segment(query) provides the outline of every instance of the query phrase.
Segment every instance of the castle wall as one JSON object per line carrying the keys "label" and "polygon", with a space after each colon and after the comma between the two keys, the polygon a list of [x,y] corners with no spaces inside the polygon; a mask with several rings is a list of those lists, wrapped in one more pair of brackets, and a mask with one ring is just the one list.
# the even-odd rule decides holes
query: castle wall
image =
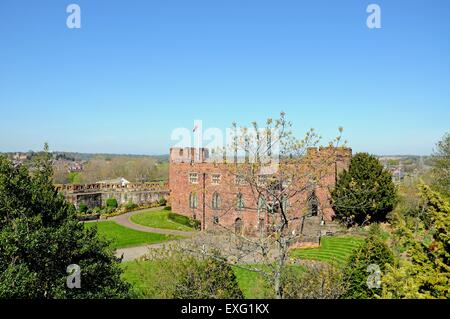
{"label": "castle wall", "polygon": [[81,203],[87,204],[88,208],[93,208],[106,205],[106,200],[110,198],[115,198],[120,206],[131,202],[138,205],[149,204],[158,201],[162,198],[169,199],[169,191],[167,183],[132,183],[124,186],[117,184],[103,184],[65,185],[56,185],[56,190],[60,193],[64,195],[67,201],[73,204],[78,208]]}
{"label": "castle wall", "polygon": [[[217,227],[216,222],[221,226],[233,230],[239,218],[242,222],[242,229],[247,234],[257,234],[265,229],[270,222],[268,216],[262,216],[257,208],[256,197],[252,192],[252,187],[236,184],[236,177],[230,170],[229,164],[219,163],[214,163],[208,160],[208,153],[202,149],[198,155],[193,148],[182,149],[172,148],[170,154],[169,182],[171,207],[173,211],[201,221],[203,229],[211,229]],[[316,170],[315,174],[319,180],[313,190],[318,200],[320,209],[320,217],[315,218],[305,217],[311,219],[307,228],[311,229],[311,224],[317,224],[313,232],[304,235],[310,237],[317,233],[320,234],[320,226],[323,222],[331,222],[335,214],[331,206],[331,199],[330,190],[334,187],[338,174],[349,166],[352,153],[351,149],[344,148],[338,149],[324,148],[316,149],[309,149],[304,162],[294,168],[300,172],[305,172],[305,177],[312,170]],[[288,209],[289,213],[300,217],[309,215],[308,200],[309,192],[300,191],[298,195],[291,198]],[[236,209],[237,194],[242,193],[246,207],[241,210]],[[213,199],[214,193],[219,193],[221,201],[220,209],[213,209]],[[191,194],[197,194],[197,206],[191,208],[189,204]],[[192,183],[189,179],[190,173],[197,173],[198,179],[196,183]],[[213,177],[216,173],[221,176],[218,184],[213,182]],[[305,221],[300,219],[297,223],[299,230]],[[307,184],[307,180],[298,182],[300,184]],[[326,159],[332,159],[332,161],[327,162]]]}

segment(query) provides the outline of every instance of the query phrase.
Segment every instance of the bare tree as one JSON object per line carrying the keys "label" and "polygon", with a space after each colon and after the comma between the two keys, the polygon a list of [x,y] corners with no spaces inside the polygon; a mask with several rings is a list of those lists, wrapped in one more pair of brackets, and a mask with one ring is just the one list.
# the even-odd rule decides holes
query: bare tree
{"label": "bare tree", "polygon": [[[216,228],[222,235],[221,239],[216,238],[208,243],[206,238],[201,238],[203,245],[219,245],[222,253],[234,264],[259,273],[270,283],[277,298],[283,298],[284,285],[282,277],[290,262],[288,253],[290,247],[306,239],[301,230],[306,216],[330,214],[331,204],[328,188],[336,173],[336,161],[339,156],[342,128],[338,129],[340,134],[325,147],[317,149],[321,137],[312,129],[301,139],[296,138],[292,131],[292,125],[286,118],[283,112],[277,120],[268,119],[264,128],[260,129],[255,121],[250,128],[239,128],[233,123],[234,136],[231,145],[227,149],[223,149],[225,163],[218,163],[226,173],[223,180],[227,185],[228,194],[219,200],[213,198],[212,204],[218,213],[217,218],[228,222],[218,223]],[[239,216],[245,216],[256,220],[256,225],[247,228]]]}

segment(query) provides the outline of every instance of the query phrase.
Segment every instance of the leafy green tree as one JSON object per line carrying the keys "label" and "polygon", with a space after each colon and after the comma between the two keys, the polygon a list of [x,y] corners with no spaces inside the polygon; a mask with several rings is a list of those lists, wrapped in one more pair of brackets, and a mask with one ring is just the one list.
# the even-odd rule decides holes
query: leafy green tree
{"label": "leafy green tree", "polygon": [[383,297],[388,298],[450,298],[450,203],[437,192],[433,191],[430,187],[423,184],[419,187],[423,202],[422,204],[431,219],[431,239],[427,240],[424,236],[417,237],[414,230],[405,223],[400,221],[396,226],[397,230],[396,235],[401,243],[406,249],[404,253],[406,258],[402,258],[397,264],[387,267],[387,273],[383,280]]}
{"label": "leafy green tree", "polygon": [[432,173],[434,181],[433,182],[433,187],[440,192],[446,196],[450,198],[450,134],[446,133],[443,137],[442,140],[437,143],[435,151],[432,157],[432,164],[433,166]]}
{"label": "leafy green tree", "polygon": [[114,198],[110,198],[106,200],[106,206],[109,208],[116,208],[118,207],[118,203],[116,199]]}
{"label": "leafy green tree", "polygon": [[[95,229],[86,230],[77,220],[75,208],[68,203],[55,191],[52,181],[52,165],[47,150],[36,161],[32,175],[25,166],[13,166],[11,162],[4,157],[0,157],[0,298],[124,298],[129,296],[129,285],[122,281],[119,263],[108,243],[99,239]],[[67,278],[67,267],[72,264],[80,265],[81,271],[81,289],[69,289],[66,284]]]}
{"label": "leafy green tree", "polygon": [[388,171],[384,170],[376,157],[365,153],[358,153],[352,158],[349,169],[344,171],[340,174],[335,188],[332,192],[333,206],[336,213],[336,218],[348,226],[358,225],[362,225],[373,222],[380,222],[385,221],[388,213],[393,210],[397,201],[396,188],[392,180],[392,176]]}
{"label": "leafy green tree", "polygon": [[70,184],[81,184],[82,182],[82,178],[80,173],[78,172],[70,172],[69,174],[68,172],[67,178]]}
{"label": "leafy green tree", "polygon": [[151,271],[144,271],[139,275],[142,286],[146,287],[141,296],[145,298],[182,299],[242,299],[243,296],[232,268],[216,249],[208,254],[195,254],[189,252],[189,248],[176,246],[159,249],[152,251],[148,260],[143,262],[151,266]]}
{"label": "leafy green tree", "polygon": [[[394,255],[386,243],[381,239],[382,235],[378,225],[374,223],[371,227],[369,235],[364,242],[350,257],[344,271],[344,280],[346,288],[346,291],[343,295],[344,298],[353,299],[367,299],[376,298],[381,292],[381,288],[374,287],[370,287],[368,284],[369,275],[377,275],[373,272],[378,268],[381,272],[381,276],[387,265],[394,263]],[[368,267],[374,265],[373,271]]]}

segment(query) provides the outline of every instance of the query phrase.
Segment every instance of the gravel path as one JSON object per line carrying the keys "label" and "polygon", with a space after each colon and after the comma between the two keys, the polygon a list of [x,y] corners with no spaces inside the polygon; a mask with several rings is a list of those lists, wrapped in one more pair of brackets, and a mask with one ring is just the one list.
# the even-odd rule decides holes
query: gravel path
{"label": "gravel path", "polygon": [[150,245],[138,246],[136,247],[122,248],[116,250],[116,257],[121,258],[122,258],[122,262],[131,261],[137,259],[138,259],[144,256],[148,253],[150,249],[157,249],[174,242],[175,241],[169,241],[167,242]]}

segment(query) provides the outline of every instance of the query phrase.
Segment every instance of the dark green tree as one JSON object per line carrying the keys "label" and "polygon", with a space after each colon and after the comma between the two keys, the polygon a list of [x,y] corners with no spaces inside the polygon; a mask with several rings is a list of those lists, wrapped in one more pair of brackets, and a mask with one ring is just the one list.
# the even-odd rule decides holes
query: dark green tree
{"label": "dark green tree", "polygon": [[[77,221],[75,208],[66,202],[63,197],[56,192],[52,182],[52,165],[47,145],[45,151],[34,163],[32,173],[24,166],[14,166],[6,157],[0,157],[0,298],[122,298],[129,297],[129,285],[121,279],[121,270],[119,263],[108,243],[99,239],[95,229],[86,230],[83,224]],[[67,289],[67,266],[77,264],[81,270],[81,288]]]}
{"label": "dark green tree", "polygon": [[396,188],[392,180],[392,176],[389,172],[385,170],[376,157],[365,153],[358,153],[352,158],[349,169],[344,171],[340,174],[335,188],[332,192],[333,207],[336,213],[336,218],[348,226],[359,225],[364,225],[373,222],[382,222],[386,220],[387,214],[393,210],[397,201]]}
{"label": "dark green tree", "polygon": [[[382,275],[387,265],[392,265],[394,262],[394,255],[386,243],[382,239],[381,232],[377,224],[372,224],[369,235],[361,246],[353,253],[344,269],[344,279],[346,290],[342,298],[355,299],[371,299],[381,294],[381,283]],[[375,276],[372,278],[377,279],[378,273],[380,276],[378,285],[369,278],[369,276]],[[375,285],[368,285],[372,283]]]}

